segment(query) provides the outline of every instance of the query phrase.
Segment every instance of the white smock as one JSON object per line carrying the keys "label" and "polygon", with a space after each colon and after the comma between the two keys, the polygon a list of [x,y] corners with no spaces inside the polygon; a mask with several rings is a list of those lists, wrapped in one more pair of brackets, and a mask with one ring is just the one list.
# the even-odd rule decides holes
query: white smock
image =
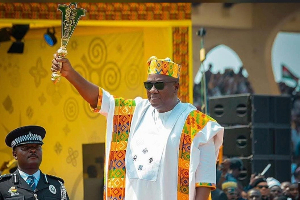
{"label": "white smock", "polygon": [[[148,100],[139,97],[135,99],[136,105],[133,117],[128,141],[125,161],[126,169],[126,177],[125,200],[177,200],[178,170],[178,160],[180,139],[185,121],[190,112],[196,109],[193,105],[179,102],[172,110],[166,113],[159,113],[150,105]],[[189,192],[190,200],[194,200],[196,183],[216,183],[216,161],[218,154],[218,150],[222,143],[224,129],[217,122],[209,121],[206,125],[195,137],[191,145],[190,166],[190,187]],[[106,165],[106,173],[108,169],[108,160],[112,136],[113,118],[115,103],[113,96],[104,90],[100,112],[107,117]]]}

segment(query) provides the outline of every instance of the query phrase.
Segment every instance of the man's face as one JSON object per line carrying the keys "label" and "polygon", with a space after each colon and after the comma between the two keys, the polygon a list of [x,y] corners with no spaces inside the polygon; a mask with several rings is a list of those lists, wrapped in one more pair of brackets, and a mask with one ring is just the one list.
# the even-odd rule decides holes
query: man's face
{"label": "man's face", "polygon": [[238,178],[241,173],[241,171],[238,167],[237,169],[233,169],[232,171],[232,175],[236,178]]}
{"label": "man's face", "polygon": [[289,196],[290,195],[289,188],[291,184],[289,183],[291,182],[284,182],[281,184],[281,188],[284,195]]}
{"label": "man's face", "polygon": [[169,106],[171,105],[172,107],[172,103],[177,97],[177,91],[179,87],[179,84],[177,79],[165,75],[157,74],[149,74],[146,82],[156,83],[157,82],[163,82],[164,87],[160,90],[153,85],[152,85],[151,89],[147,90],[147,96],[150,103],[154,108],[158,110],[158,112],[166,112],[174,108]]}
{"label": "man's face", "polygon": [[42,161],[42,149],[40,144],[23,144],[25,145],[21,145],[14,148],[13,153],[14,158],[18,161],[18,166],[21,167],[19,168],[24,170],[29,169],[38,169]]}
{"label": "man's face", "polygon": [[294,184],[291,184],[289,188],[290,196],[292,199],[296,199],[298,196],[298,188],[297,184],[293,183]]}
{"label": "man's face", "polygon": [[255,190],[250,190],[248,193],[248,200],[261,200],[261,193],[259,191]]}
{"label": "man's face", "polygon": [[270,188],[270,196],[274,197],[273,198],[281,195],[282,193],[282,189],[278,186],[274,186]]}
{"label": "man's face", "polygon": [[227,196],[228,200],[234,200],[238,199],[238,193],[236,188],[227,188],[226,190],[225,188],[225,192]]}
{"label": "man's face", "polygon": [[268,186],[267,183],[268,182],[261,182],[256,186],[256,190],[257,188],[261,193],[262,196],[265,197],[269,196],[270,191]]}

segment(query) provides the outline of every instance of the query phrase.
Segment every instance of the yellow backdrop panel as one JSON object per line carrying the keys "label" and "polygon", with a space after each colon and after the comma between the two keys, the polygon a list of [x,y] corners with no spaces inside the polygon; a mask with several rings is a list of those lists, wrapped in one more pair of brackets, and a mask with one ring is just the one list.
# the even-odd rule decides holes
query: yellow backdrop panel
{"label": "yellow backdrop panel", "polygon": [[[17,127],[31,124],[40,125],[46,128],[47,132],[44,142],[43,151],[43,161],[41,167],[42,172],[61,177],[65,180],[65,184],[71,199],[76,200],[83,199],[82,144],[105,142],[106,121],[104,116],[90,112],[88,104],[82,99],[74,88],[64,79],[55,86],[51,81],[51,61],[55,52],[60,46],[59,42],[53,47],[48,46],[42,38],[47,29],[35,29],[28,32],[25,38],[25,49],[23,54],[6,54],[12,42],[2,42],[0,48],[0,159],[0,164],[12,159],[11,149],[5,146],[4,140],[8,132]],[[168,57],[172,58],[172,32],[171,27],[147,28],[97,27],[77,27],[67,47],[69,58],[74,68],[86,78],[103,87],[114,95],[129,98],[138,96],[147,97],[142,83],[146,78],[146,60],[153,55],[162,58]],[[61,35],[58,27],[56,36]]]}

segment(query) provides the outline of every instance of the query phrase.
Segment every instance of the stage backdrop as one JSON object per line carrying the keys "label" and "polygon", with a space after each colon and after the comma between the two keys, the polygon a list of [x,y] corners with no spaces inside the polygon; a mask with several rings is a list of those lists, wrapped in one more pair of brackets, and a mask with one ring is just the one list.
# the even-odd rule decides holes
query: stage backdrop
{"label": "stage backdrop", "polygon": [[[30,29],[24,39],[25,45],[24,54],[6,54],[12,42],[1,42],[0,49],[0,164],[12,159],[11,149],[5,146],[4,139],[8,132],[17,127],[25,125],[42,125],[47,131],[43,147],[43,161],[41,167],[42,172],[58,176],[63,178],[70,198],[76,200],[83,199],[83,180],[85,169],[83,169],[82,144],[103,143],[105,139],[106,121],[105,117],[91,112],[88,105],[71,85],[63,78],[56,86],[50,81],[51,73],[50,68],[53,55],[60,46],[59,42],[53,47],[48,46],[42,38],[48,27],[35,29]],[[91,4],[78,5],[87,9],[87,16],[81,20],[68,45],[68,56],[74,68],[84,77],[115,95],[127,98],[134,98],[138,96],[147,97],[143,84],[147,77],[147,71],[146,60],[153,55],[162,58],[169,57],[175,61],[182,64],[182,71],[180,97],[184,102],[191,102],[192,80],[190,80],[192,70],[191,55],[190,32],[191,28],[189,4]],[[2,4],[0,6],[0,21],[8,21],[16,17],[20,19],[15,23],[25,23],[37,18],[36,13],[44,13],[37,16],[46,24],[48,19],[57,24],[55,28],[57,38],[61,35],[59,23],[60,12],[55,10],[56,4]],[[144,9],[146,16],[129,21],[128,16],[135,17],[132,7],[136,9]],[[118,15],[120,9],[127,10],[127,15]],[[174,8],[182,16],[174,15]],[[159,10],[159,19],[153,9]],[[105,11],[110,8],[109,16]],[[25,15],[31,11],[32,15]],[[106,10],[100,10],[104,6]]]}

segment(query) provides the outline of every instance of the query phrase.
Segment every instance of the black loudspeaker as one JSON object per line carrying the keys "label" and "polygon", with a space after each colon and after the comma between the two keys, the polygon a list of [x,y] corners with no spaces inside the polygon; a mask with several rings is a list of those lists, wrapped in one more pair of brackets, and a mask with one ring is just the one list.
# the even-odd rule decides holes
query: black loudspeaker
{"label": "black loudspeaker", "polygon": [[211,97],[209,100],[209,115],[223,125],[249,125],[250,123],[255,124],[271,124],[275,125],[282,124],[289,124],[291,119],[291,98],[288,96],[276,96],[258,95],[242,94],[240,95],[231,95],[219,97]]}
{"label": "black loudspeaker", "polygon": [[244,164],[244,168],[241,172],[240,179],[243,185],[248,185],[252,173],[261,173],[269,163],[271,166],[264,177],[273,177],[277,179],[281,182],[290,180],[291,174],[291,104],[291,98],[288,96],[277,96],[257,95],[243,94],[241,95],[235,95],[212,98],[209,101],[209,108],[210,116],[217,120],[217,122],[225,127],[223,146],[223,154],[227,157],[240,157]]}
{"label": "black loudspeaker", "polygon": [[225,127],[224,133],[223,150],[223,154],[227,157],[239,157],[243,161],[244,169],[241,171],[240,180],[245,187],[248,184],[252,173],[261,173],[268,164],[272,165],[265,175],[265,177],[274,177],[280,181],[285,181],[290,180],[291,174],[291,129],[285,126],[273,128],[249,126],[232,126],[230,127]]}
{"label": "black loudspeaker", "polygon": [[223,154],[229,157],[231,157],[268,156],[272,155],[277,156],[291,156],[291,130],[289,126],[277,127],[273,128],[267,127],[259,127],[254,126],[235,126],[225,127],[224,133],[223,144]]}

